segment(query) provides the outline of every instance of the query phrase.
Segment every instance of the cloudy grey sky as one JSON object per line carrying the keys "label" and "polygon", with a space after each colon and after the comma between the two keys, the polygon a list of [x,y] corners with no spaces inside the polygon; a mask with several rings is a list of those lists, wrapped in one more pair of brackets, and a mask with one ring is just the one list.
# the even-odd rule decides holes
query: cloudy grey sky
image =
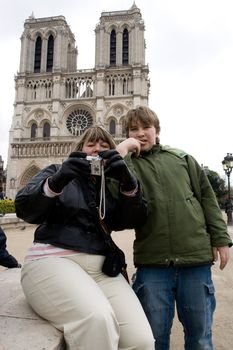
{"label": "cloudy grey sky", "polygon": [[[233,153],[233,0],[135,0],[136,5],[140,8],[146,27],[145,37],[146,41],[146,61],[149,65],[151,85],[149,105],[159,116],[161,123],[161,143],[182,149],[190,153],[202,164],[217,172],[224,178],[221,162],[228,151]],[[78,69],[94,67],[94,60],[95,38],[94,29],[99,20],[102,11],[128,10],[132,5],[134,0],[42,0],[38,1],[28,0],[1,0],[0,27],[0,40],[1,46],[0,65],[1,69],[0,100],[0,152],[6,165],[7,161],[8,141],[8,134],[10,127],[13,113],[14,93],[14,76],[17,72],[19,66],[20,48],[20,37],[23,31],[24,21],[33,13],[36,18],[60,15],[64,15],[74,34],[79,53],[78,60]]]}

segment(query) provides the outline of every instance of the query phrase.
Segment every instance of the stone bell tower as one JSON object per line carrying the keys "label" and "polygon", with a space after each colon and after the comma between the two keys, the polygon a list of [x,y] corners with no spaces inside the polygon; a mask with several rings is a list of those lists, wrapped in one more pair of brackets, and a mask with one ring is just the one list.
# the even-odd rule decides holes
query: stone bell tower
{"label": "stone bell tower", "polygon": [[85,129],[96,123],[101,124],[114,136],[117,142],[121,141],[124,137],[124,130],[122,130],[122,120],[128,109],[140,105],[147,105],[149,92],[149,69],[145,62],[145,41],[144,36],[145,28],[140,9],[134,4],[129,10],[102,12],[99,22],[95,29],[96,42],[95,47],[95,67],[90,69],[77,69],[77,60],[78,52],[74,36],[63,16],[36,18],[32,16],[25,20],[23,33],[21,39],[20,67],[15,77],[15,93],[14,113],[9,136],[9,141],[6,194],[9,198],[14,198],[18,190],[23,186],[41,169],[51,163],[61,163],[74,148],[77,140]]}

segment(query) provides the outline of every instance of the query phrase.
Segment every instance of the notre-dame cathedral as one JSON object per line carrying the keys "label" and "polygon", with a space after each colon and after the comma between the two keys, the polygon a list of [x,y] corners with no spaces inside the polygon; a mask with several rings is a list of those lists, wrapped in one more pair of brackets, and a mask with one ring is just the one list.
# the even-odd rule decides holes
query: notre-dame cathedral
{"label": "notre-dame cathedral", "polygon": [[117,143],[124,138],[124,131],[122,127],[122,120],[128,109],[141,105],[148,105],[149,85],[149,69],[145,62],[145,41],[144,37],[145,27],[140,10],[135,4],[128,10],[109,12],[102,12],[99,22],[95,29],[95,66],[91,69],[77,69],[77,51],[75,38],[65,18],[61,16],[42,18],[36,18],[32,15],[24,22],[24,30],[21,37],[20,67],[15,77],[15,97],[13,118],[9,136],[9,142],[6,195],[14,200],[17,191],[24,185],[41,169],[51,163],[61,163],[73,149],[78,138],[85,129],[96,123],[105,127],[114,137]]}

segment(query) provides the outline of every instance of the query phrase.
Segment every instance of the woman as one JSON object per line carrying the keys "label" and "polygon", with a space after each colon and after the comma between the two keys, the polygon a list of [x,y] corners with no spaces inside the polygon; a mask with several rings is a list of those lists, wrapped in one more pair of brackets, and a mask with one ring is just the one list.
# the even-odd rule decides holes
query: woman
{"label": "woman", "polygon": [[[15,201],[17,216],[30,223],[39,224],[35,232],[34,243],[27,255],[22,271],[22,286],[28,302],[37,313],[63,332],[68,349],[74,350],[81,349],[109,350],[126,349],[153,350],[153,337],[147,320],[139,303],[130,286],[120,273],[115,277],[110,277],[101,270],[109,248],[98,217],[96,207],[100,209],[108,230],[121,230],[125,228],[132,228],[142,223],[146,216],[147,209],[138,183],[133,175],[129,171],[120,155],[115,149],[115,144],[110,134],[98,125],[86,130],[78,144],[76,149],[62,165],[50,165],[37,174],[26,186],[18,192]],[[104,167],[106,175],[106,186],[103,186],[103,176],[96,176],[91,174],[91,165],[86,156],[95,157],[100,154],[104,159]],[[116,194],[112,195],[108,188],[108,182],[116,180],[120,183]]]}

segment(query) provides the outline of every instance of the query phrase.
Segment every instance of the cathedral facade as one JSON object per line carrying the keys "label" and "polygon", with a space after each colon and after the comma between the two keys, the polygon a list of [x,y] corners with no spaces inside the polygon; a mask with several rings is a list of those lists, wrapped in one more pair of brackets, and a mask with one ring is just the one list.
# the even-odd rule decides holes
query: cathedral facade
{"label": "cathedral facade", "polygon": [[23,186],[40,170],[51,163],[61,163],[75,147],[77,140],[86,128],[94,124],[99,124],[105,127],[114,137],[117,142],[121,141],[125,135],[122,125],[122,121],[128,109],[141,105],[148,106],[149,84],[149,69],[145,62],[145,40],[144,36],[145,28],[140,9],[134,4],[129,10],[109,12],[102,12],[99,22],[95,29],[95,66],[91,69],[77,69],[77,58],[78,54],[75,39],[65,18],[61,16],[42,18],[35,18],[31,15],[25,22],[21,42],[20,64],[19,71],[15,77],[15,89],[16,89],[13,120],[9,134],[9,141],[6,195],[10,198],[14,199],[17,192]]}

